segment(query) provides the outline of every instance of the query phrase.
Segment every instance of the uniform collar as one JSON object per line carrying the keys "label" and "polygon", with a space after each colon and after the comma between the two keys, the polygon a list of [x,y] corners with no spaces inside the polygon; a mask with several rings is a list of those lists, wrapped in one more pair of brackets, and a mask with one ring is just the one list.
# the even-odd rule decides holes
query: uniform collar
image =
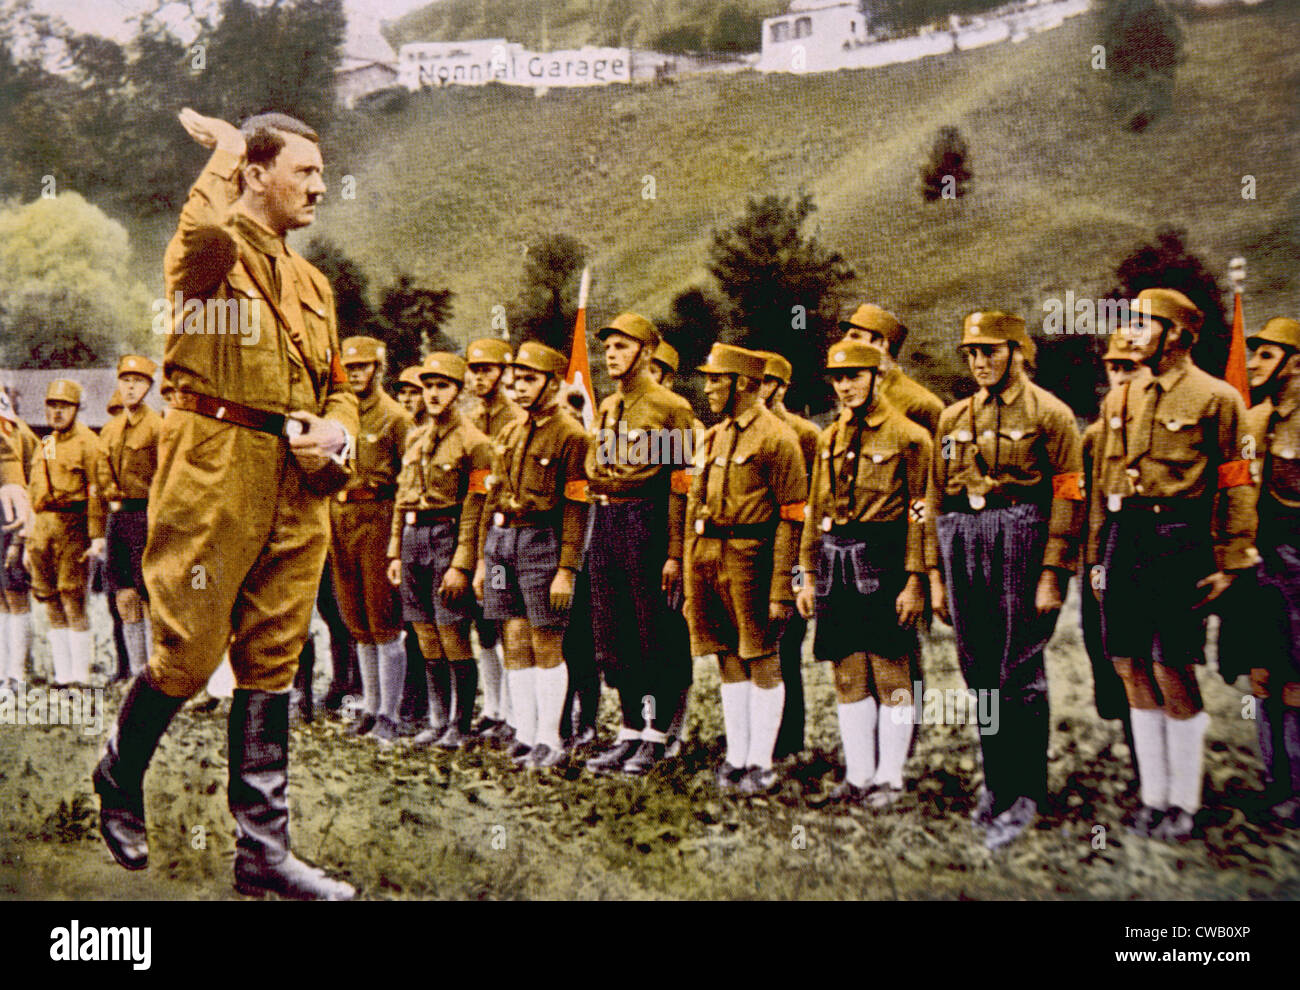
{"label": "uniform collar", "polygon": [[287,255],[287,250],[283,238],[271,231],[244,211],[237,209],[234,214],[234,222],[241,235],[257,250],[263,254],[275,258]]}
{"label": "uniform collar", "polygon": [[1277,401],[1271,401],[1272,411],[1279,419],[1288,419],[1298,409],[1300,409],[1300,397],[1293,396]]}
{"label": "uniform collar", "polygon": [[445,416],[433,422],[432,426],[435,440],[440,441],[456,429],[461,423],[461,413],[453,406],[447,412]]}
{"label": "uniform collar", "polygon": [[985,388],[980,388],[975,397],[976,403],[982,406],[988,404],[996,398],[1000,398],[1004,406],[1009,406],[1015,403],[1024,390],[1027,380],[1023,371],[1017,371],[1013,369],[1011,379],[1000,393],[996,397]]}
{"label": "uniform collar", "polygon": [[1187,373],[1191,365],[1190,355],[1184,353],[1174,365],[1161,375],[1155,375],[1144,382],[1144,387],[1149,389],[1153,382],[1159,383],[1162,391],[1166,394],[1170,392]]}
{"label": "uniform collar", "polygon": [[[887,414],[885,404],[880,396],[876,394],[873,398],[873,403],[867,412],[863,420],[866,425],[872,429],[878,429],[885,421]],[[845,408],[841,411],[840,420],[843,426],[849,426],[853,419],[853,413],[851,409]]]}
{"label": "uniform collar", "polygon": [[377,386],[372,386],[369,396],[364,398],[358,395],[358,402],[359,412],[363,413],[371,411],[380,400],[380,388]]}
{"label": "uniform collar", "polygon": [[129,425],[134,426],[139,425],[140,421],[145,417],[147,410],[145,403],[141,401],[133,412],[129,410],[124,410],[126,421]]}
{"label": "uniform collar", "polygon": [[756,403],[738,417],[735,417],[730,420],[738,430],[745,430],[759,415],[765,409],[760,402],[754,402]]}
{"label": "uniform collar", "polygon": [[645,372],[636,375],[633,381],[626,386],[618,390],[618,394],[623,398],[626,403],[639,398],[646,394],[655,383]]}

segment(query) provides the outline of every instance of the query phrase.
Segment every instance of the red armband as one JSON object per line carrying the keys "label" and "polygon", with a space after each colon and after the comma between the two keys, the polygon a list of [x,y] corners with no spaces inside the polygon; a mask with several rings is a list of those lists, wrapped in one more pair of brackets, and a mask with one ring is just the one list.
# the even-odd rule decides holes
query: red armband
{"label": "red armband", "polygon": [[781,506],[779,514],[781,520],[793,522],[802,522],[805,517],[806,502],[789,503]]}
{"label": "red armband", "polygon": [[684,469],[671,472],[670,479],[670,488],[672,493],[680,495],[685,495],[689,494],[692,481],[691,473]]}
{"label": "red armband", "polygon": [[579,502],[587,502],[587,497],[588,481],[585,479],[578,479],[567,482],[564,489],[564,497],[572,501]]}
{"label": "red armband", "polygon": [[486,494],[487,490],[486,482],[489,474],[489,469],[475,469],[470,471],[468,482],[468,493],[475,494]]}
{"label": "red armband", "polygon": [[1252,483],[1250,471],[1250,462],[1246,460],[1238,460],[1221,464],[1218,469],[1218,486],[1220,490],[1243,485],[1248,485]]}
{"label": "red armband", "polygon": [[348,378],[337,352],[331,352],[330,378],[331,384],[335,386],[344,386],[348,385]]}
{"label": "red armband", "polygon": [[1052,481],[1053,498],[1074,501],[1082,501],[1084,497],[1081,486],[1082,476],[1080,472],[1067,472],[1054,475]]}

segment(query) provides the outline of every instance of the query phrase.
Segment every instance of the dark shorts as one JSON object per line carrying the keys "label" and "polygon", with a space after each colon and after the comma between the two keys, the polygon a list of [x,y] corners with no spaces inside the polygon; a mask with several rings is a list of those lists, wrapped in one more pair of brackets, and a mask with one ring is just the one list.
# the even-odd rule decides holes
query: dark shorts
{"label": "dark shorts", "polygon": [[126,589],[136,589],[142,597],[147,599],[142,570],[142,559],[147,539],[147,510],[122,511],[109,513],[105,529],[107,562],[107,590],[111,593]]}
{"label": "dark shorts", "polygon": [[838,661],[854,653],[865,652],[891,659],[899,659],[913,655],[918,646],[917,632],[899,627],[895,603],[909,576],[902,566],[906,525],[901,528],[881,529],[878,538],[869,541],[844,538],[827,533],[822,536],[816,576],[816,619],[813,654],[817,660]]}
{"label": "dark shorts", "polygon": [[1280,518],[1263,513],[1256,542],[1262,559],[1259,565],[1240,574],[1219,601],[1221,618],[1218,655],[1220,674],[1229,682],[1255,668],[1268,669],[1275,677],[1288,681],[1300,680],[1300,516]]}
{"label": "dark shorts", "polygon": [[1104,580],[1101,605],[1103,643],[1107,656],[1154,660],[1175,668],[1204,662],[1206,609],[1194,610],[1193,606],[1206,596],[1204,589],[1197,588],[1195,583],[1217,570],[1207,525],[1189,521],[1162,521],[1159,515],[1131,510],[1108,515],[1100,534]]}
{"label": "dark shorts", "polygon": [[451,563],[456,547],[459,530],[458,519],[446,519],[431,525],[404,525],[401,541],[402,580],[400,591],[403,621],[448,626],[467,621],[472,617],[471,593],[447,605],[436,592]]}
{"label": "dark shorts", "polygon": [[486,576],[483,608],[485,619],[499,621],[525,617],[534,628],[561,629],[568,625],[569,613],[551,609],[549,594],[559,563],[559,537],[552,527],[502,527],[491,525],[485,538],[484,553]]}
{"label": "dark shorts", "polygon": [[0,591],[19,593],[27,593],[30,588],[30,578],[20,561],[15,562],[13,566],[4,566],[3,562],[7,557],[9,548],[16,538],[16,533],[2,533],[0,537]]}

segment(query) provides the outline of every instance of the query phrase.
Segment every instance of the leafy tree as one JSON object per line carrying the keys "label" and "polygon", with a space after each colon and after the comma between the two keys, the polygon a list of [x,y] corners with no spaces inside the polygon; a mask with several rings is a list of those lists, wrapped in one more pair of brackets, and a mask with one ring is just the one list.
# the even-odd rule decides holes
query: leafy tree
{"label": "leafy tree", "polygon": [[656,35],[650,44],[652,48],[661,52],[676,54],[683,54],[702,51],[705,47],[705,28],[698,24],[680,24],[667,29]]}
{"label": "leafy tree", "polygon": [[333,288],[340,337],[368,333],[374,321],[375,314],[369,298],[369,279],[359,264],[326,238],[314,236],[302,255],[324,274]]}
{"label": "leafy tree", "polygon": [[709,349],[715,341],[724,319],[721,310],[724,304],[720,298],[696,286],[678,293],[671,302],[669,315],[654,321],[664,340],[679,352],[679,367],[672,387],[691,402],[698,416],[706,423],[712,420],[703,394],[701,377],[692,370],[703,362]]}
{"label": "leafy tree", "polygon": [[1141,132],[1171,107],[1175,72],[1184,59],[1184,31],[1177,17],[1164,0],[1114,0],[1106,12],[1101,38],[1114,87],[1113,109],[1123,118],[1130,129]]}
{"label": "leafy tree", "polygon": [[726,229],[715,232],[709,251],[708,269],[723,296],[720,311],[725,322],[723,341],[784,354],[795,368],[788,400],[792,408],[826,408],[830,395],[817,372],[818,364],[835,335],[835,318],[843,300],[844,291],[856,274],[840,253],[827,248],[814,236],[803,233],[802,228],[816,208],[812,196],[805,194],[795,198],[772,195],[749,199],[744,214]]}
{"label": "leafy tree", "polygon": [[527,340],[537,340],[567,354],[576,315],[581,273],[588,255],[588,248],[570,235],[559,233],[543,236],[530,244],[525,259],[520,294],[509,311],[512,342],[516,345]]}
{"label": "leafy tree", "polygon": [[969,150],[965,140],[955,126],[947,125],[938,130],[927,161],[921,168],[922,194],[926,201],[959,198],[965,194],[973,176],[969,163]]}
{"label": "leafy tree", "polygon": [[402,369],[420,361],[424,351],[459,351],[458,345],[441,330],[451,315],[453,294],[449,289],[428,287],[418,284],[407,273],[400,273],[393,282],[381,291],[378,316],[374,323],[374,335],[386,343],[388,360],[387,377],[394,381]]}
{"label": "leafy tree", "polygon": [[762,18],[753,12],[747,12],[741,4],[736,2],[726,2],[719,6],[710,29],[707,46],[710,51],[739,53],[760,51],[762,45]]}

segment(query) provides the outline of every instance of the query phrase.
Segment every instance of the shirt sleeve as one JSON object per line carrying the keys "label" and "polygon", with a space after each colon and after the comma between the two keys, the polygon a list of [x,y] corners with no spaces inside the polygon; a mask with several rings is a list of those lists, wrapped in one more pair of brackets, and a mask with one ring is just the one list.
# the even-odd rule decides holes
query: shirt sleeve
{"label": "shirt sleeve", "polygon": [[491,446],[484,440],[471,449],[468,461],[469,471],[466,494],[461,513],[458,542],[451,566],[472,573],[477,565],[486,494],[485,480],[490,468],[491,458]]}
{"label": "shirt sleeve", "polygon": [[1051,477],[1052,495],[1047,542],[1042,566],[1072,571],[1077,567],[1079,543],[1086,511],[1082,486],[1082,461],[1080,435],[1072,415],[1066,408],[1052,408],[1047,417],[1046,456]]}
{"label": "shirt sleeve", "polygon": [[1255,544],[1257,525],[1257,488],[1252,482],[1246,440],[1250,435],[1245,427],[1246,409],[1240,395],[1235,392],[1217,399],[1217,479],[1211,476],[1210,483],[1216,483],[1212,521],[1212,531],[1216,564],[1220,571],[1240,570],[1254,565],[1259,559]]}
{"label": "shirt sleeve", "polygon": [[782,436],[773,444],[772,461],[772,488],[777,501],[779,514],[773,548],[773,567],[770,601],[788,603],[793,601],[792,575],[800,540],[808,492],[807,475],[803,456],[797,441],[790,443]]}
{"label": "shirt sleeve", "polygon": [[908,572],[922,574],[927,570],[927,535],[928,522],[926,514],[933,445],[928,434],[917,437],[906,449],[905,456],[907,483],[907,530],[905,554],[905,567]]}
{"label": "shirt sleeve", "polygon": [[106,508],[102,489],[97,480],[106,469],[103,463],[104,454],[98,436],[88,431],[83,446],[83,469],[86,480],[87,514],[88,535],[91,540],[101,538],[105,535]]}
{"label": "shirt sleeve", "polygon": [[235,240],[226,227],[232,207],[238,197],[236,177],[243,159],[228,151],[216,149],[191,189],[181,214],[177,230],[165,253],[165,268],[168,287],[188,295],[205,293],[222,280],[238,259],[238,250]]}
{"label": "shirt sleeve", "polygon": [[565,441],[563,451],[563,473],[564,491],[560,540],[560,553],[559,566],[575,571],[580,568],[587,511],[585,465],[588,439],[586,433],[576,430]]}

